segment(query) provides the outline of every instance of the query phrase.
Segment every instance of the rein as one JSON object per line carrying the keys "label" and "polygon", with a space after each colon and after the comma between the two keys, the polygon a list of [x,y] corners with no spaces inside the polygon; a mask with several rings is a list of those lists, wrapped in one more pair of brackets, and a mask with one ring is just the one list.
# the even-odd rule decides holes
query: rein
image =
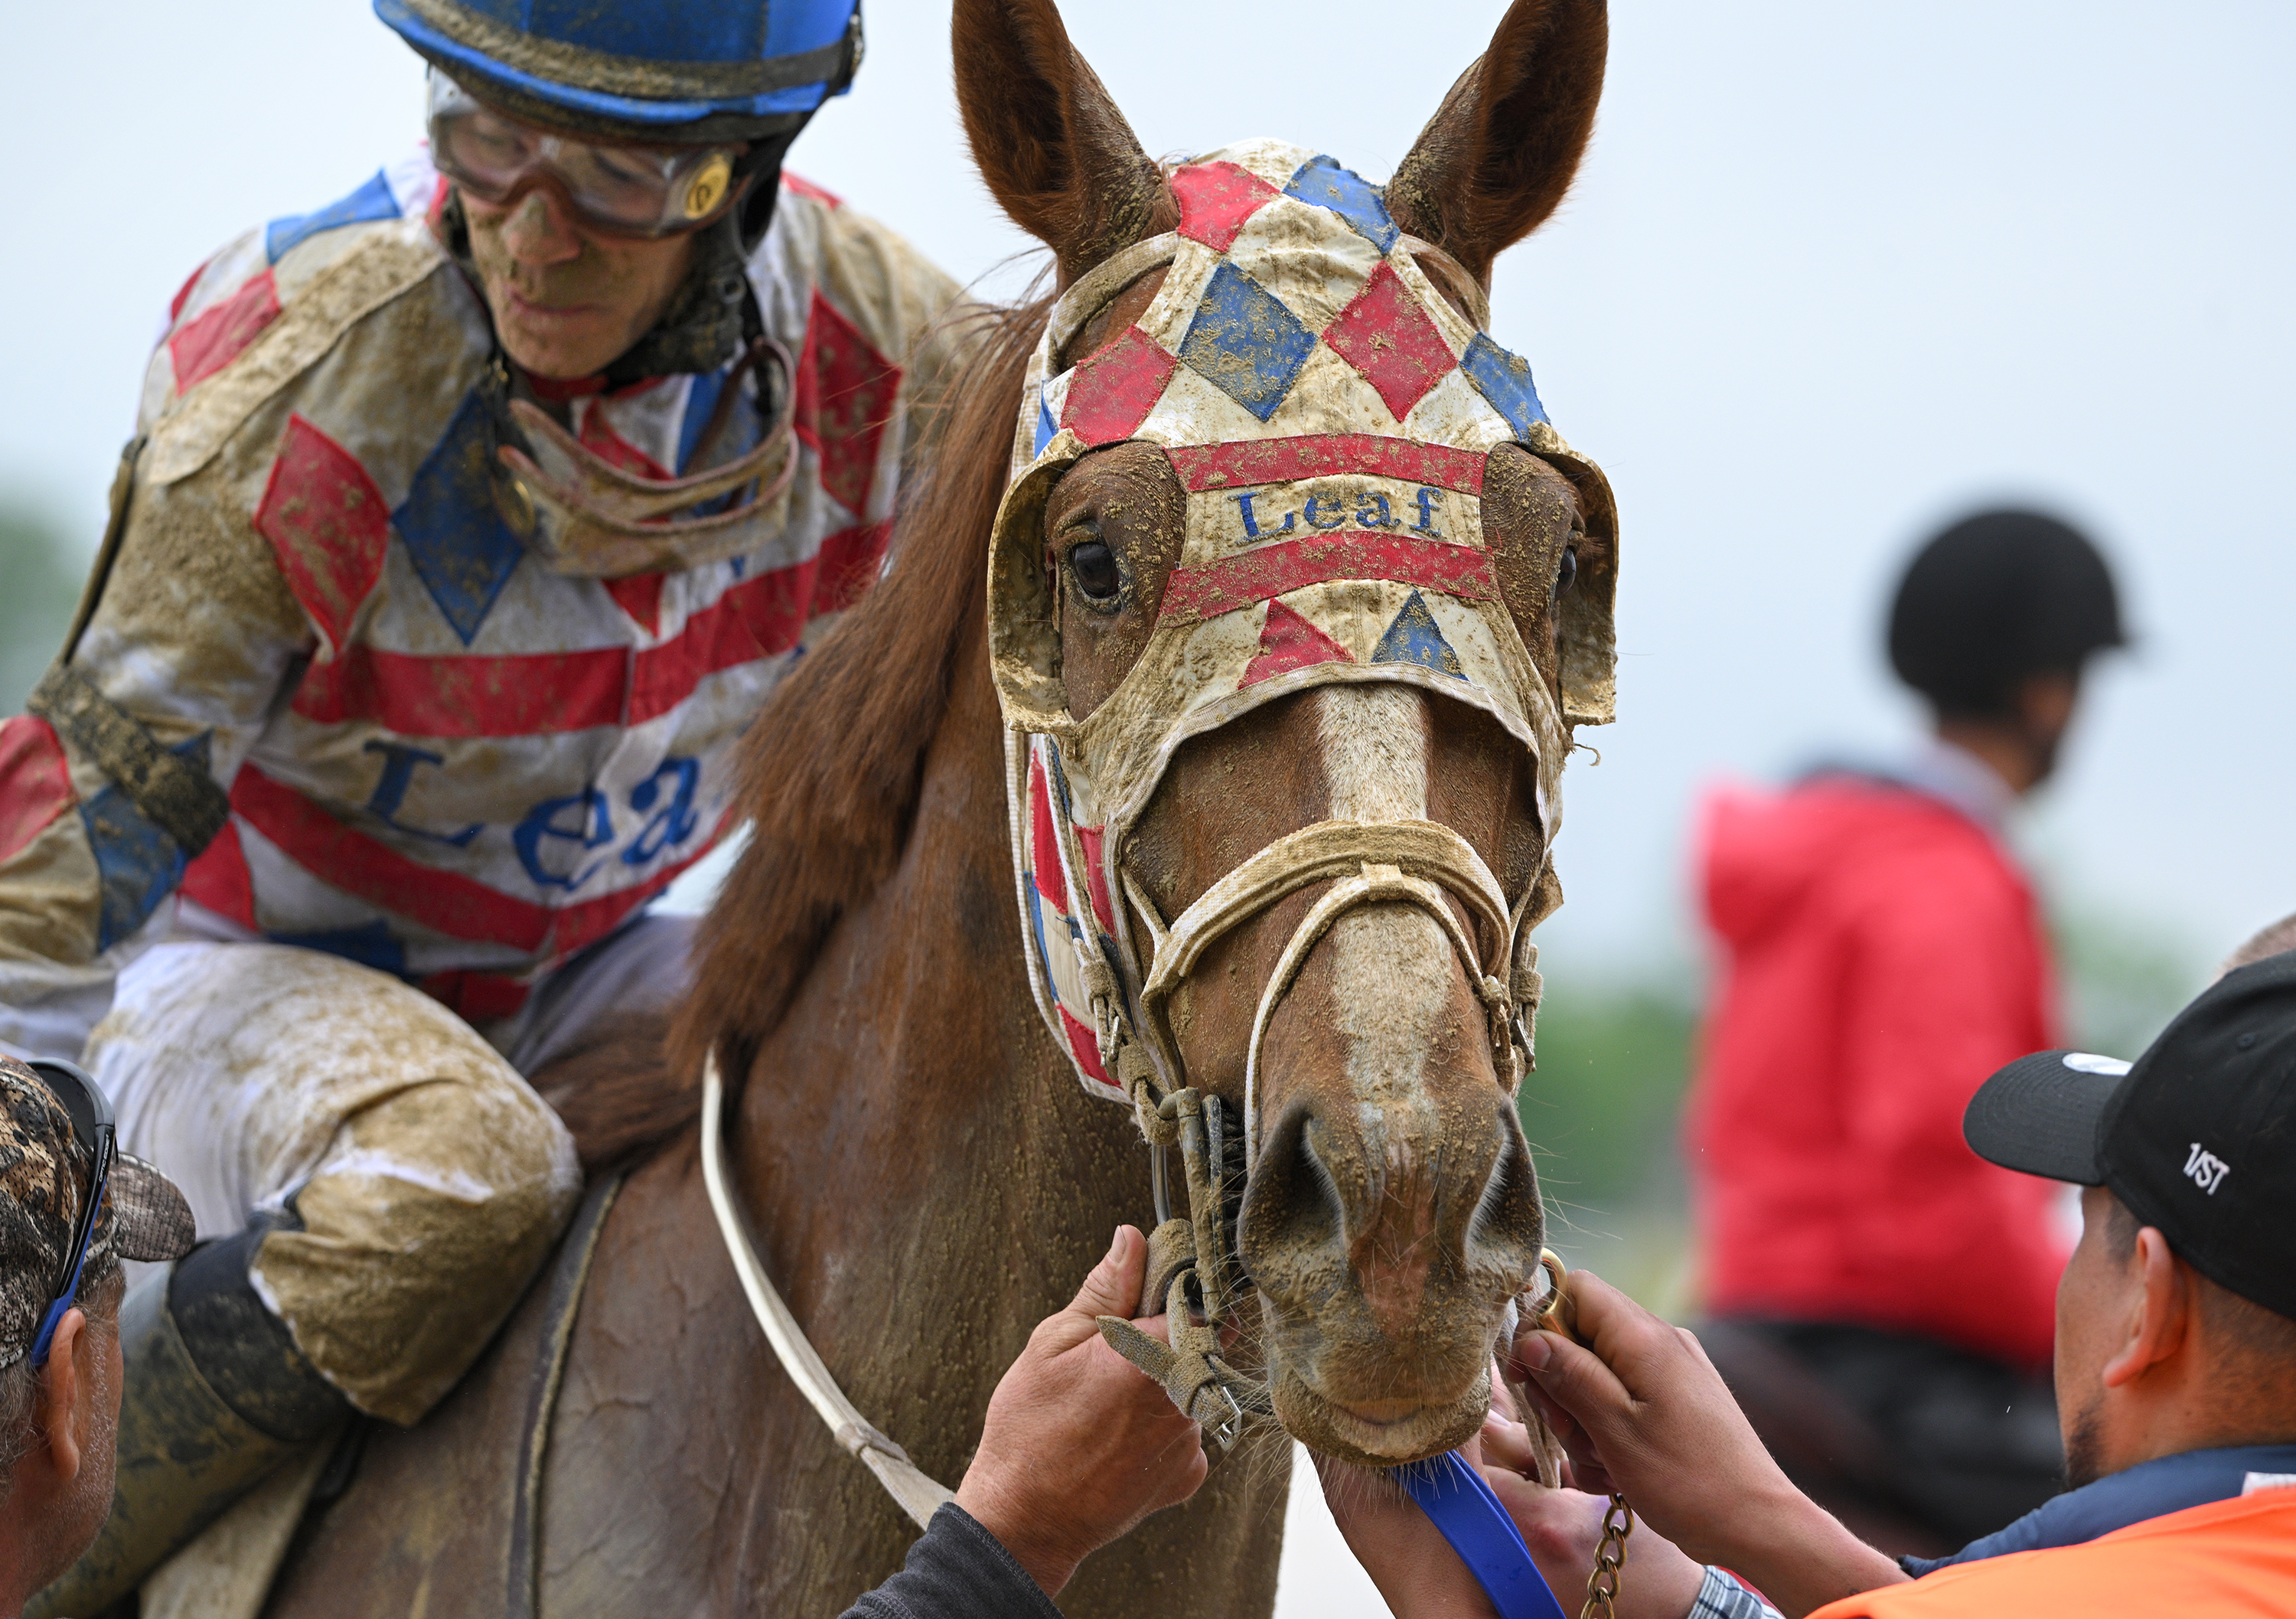
{"label": "rein", "polygon": [[710,1209],[752,1311],[783,1368],[819,1415],[841,1449],[858,1458],[920,1528],[927,1526],[939,1507],[954,1500],[954,1492],[920,1470],[899,1445],[866,1421],[840,1387],[766,1272],[750,1236],[727,1164],[724,1139],[724,1086],[714,1052],[704,1063],[701,1129],[702,1169]]}
{"label": "rein", "polygon": [[[701,1129],[702,1169],[709,1205],[750,1305],[777,1359],[845,1451],[858,1458],[921,1530],[955,1493],[917,1467],[902,1448],[863,1417],[832,1377],[763,1269],[734,1188],[724,1144],[724,1084],[714,1052],[704,1062]],[[1170,1397],[1225,1451],[1241,1436],[1250,1416],[1272,1417],[1264,1389],[1234,1371],[1219,1357],[1216,1314],[1203,1306],[1201,1253],[1218,1249],[1177,1250],[1172,1228],[1192,1223],[1175,1220],[1160,1224],[1151,1241],[1149,1286],[1165,1270],[1168,1347],[1119,1317],[1096,1319],[1104,1340],[1164,1386]],[[1463,1557],[1504,1619],[1561,1619],[1562,1611],[1505,1509],[1465,1459],[1456,1451],[1392,1473]],[[1217,1184],[1207,1169],[1207,1120],[1219,1119],[1219,1098],[1190,1089],[1168,1094],[1156,1110],[1191,1166],[1190,1188]],[[1622,1497],[1613,1494],[1581,1619],[1611,1619],[1633,1514]],[[1572,1331],[1562,1262],[1548,1252],[1541,1257],[1550,1285],[1538,1317],[1540,1326]],[[571,1295],[578,1298],[596,1232],[619,1178],[586,1204]],[[531,1552],[512,1561],[513,1613],[522,1581],[531,1602]],[[562,1331],[549,1361],[547,1402],[554,1399],[564,1357]],[[538,1456],[521,1475],[539,1477]]]}

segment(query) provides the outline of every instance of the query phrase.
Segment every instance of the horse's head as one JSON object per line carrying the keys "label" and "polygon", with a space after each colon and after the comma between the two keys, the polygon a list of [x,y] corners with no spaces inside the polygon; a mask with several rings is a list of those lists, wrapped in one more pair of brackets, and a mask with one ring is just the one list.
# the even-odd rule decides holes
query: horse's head
{"label": "horse's head", "polygon": [[1008,733],[1015,854],[1039,1004],[1088,1089],[1139,1105],[1144,1124],[1200,1165],[1193,1249],[1226,1242],[1226,1220],[1202,1216],[1241,1186],[1232,1276],[1204,1275],[1214,1306],[1240,1297],[1257,1327],[1277,1415],[1308,1443],[1361,1461],[1411,1460],[1460,1443],[1483,1415],[1492,1341],[1536,1272],[1543,1228],[1535,1174],[1514,1113],[1538,982],[1529,931],[1561,900],[1550,858],[1570,726],[1610,718],[1614,523],[1605,483],[1547,424],[1524,365],[1481,334],[1490,261],[1558,203],[1584,147],[1603,74],[1605,16],[1590,0],[1516,0],[1485,57],[1459,81],[1383,193],[1324,156],[1260,140],[1160,170],[1068,41],[1050,0],[958,0],[955,32],[960,95],[976,156],[1006,210],[1055,250],[1062,286],[1027,387],[990,567],[991,641]]}

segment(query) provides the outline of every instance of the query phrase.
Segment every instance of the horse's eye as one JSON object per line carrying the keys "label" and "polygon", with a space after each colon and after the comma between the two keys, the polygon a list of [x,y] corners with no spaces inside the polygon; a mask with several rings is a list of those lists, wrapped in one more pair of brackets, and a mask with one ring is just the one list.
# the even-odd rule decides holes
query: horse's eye
{"label": "horse's eye", "polygon": [[1578,566],[1576,545],[1568,546],[1561,560],[1554,588],[1554,596],[1558,599],[1570,590],[1575,581]]}
{"label": "horse's eye", "polygon": [[1111,549],[1103,540],[1091,539],[1072,547],[1068,554],[1068,566],[1080,591],[1092,603],[1113,605],[1121,593],[1121,575]]}

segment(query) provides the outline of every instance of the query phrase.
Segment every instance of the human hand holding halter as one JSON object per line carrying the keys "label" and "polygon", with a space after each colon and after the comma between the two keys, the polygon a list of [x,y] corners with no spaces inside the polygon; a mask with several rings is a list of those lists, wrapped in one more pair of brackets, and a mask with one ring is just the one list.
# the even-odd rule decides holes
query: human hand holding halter
{"label": "human hand holding halter", "polygon": [[[1393,1613],[1404,1619],[1480,1619],[1493,1610],[1477,1580],[1423,1510],[1391,1483],[1369,1470],[1317,1457],[1325,1497],[1341,1533]],[[1461,1448],[1512,1517],[1540,1573],[1570,1614],[1578,1610],[1574,1594],[1586,1590],[1601,1541],[1608,1497],[1538,1483],[1536,1455],[1529,1429],[1509,1415],[1504,1386],[1494,1374],[1494,1406],[1478,1434]],[[1694,1601],[1703,1571],[1667,1541],[1639,1532],[1626,1549],[1631,1577],[1620,1580],[1618,1619],[1682,1619]]]}
{"label": "human hand holding halter", "polygon": [[[1049,1596],[1056,1597],[1086,1556],[1124,1534],[1150,1514],[1189,1498],[1209,1470],[1198,1423],[1176,1409],[1160,1386],[1103,1341],[1096,1317],[1129,1315],[1142,1295],[1146,1242],[1136,1228],[1118,1227],[1111,1247],[1067,1307],[1041,1322],[992,1395],[980,1446],[956,1492],[956,1503],[992,1533]],[[1153,1338],[1167,1338],[1165,1317],[1133,1323]]]}
{"label": "human hand holding halter", "polygon": [[[1537,1452],[1527,1424],[1511,1418],[1503,1402],[1496,1399],[1476,1441],[1485,1479],[1507,1511],[1543,1574],[1558,1593],[1587,1591],[1611,1505],[1607,1491],[1590,1493],[1575,1487],[1576,1469],[1567,1469],[1562,1488],[1550,1488],[1537,1482]],[[1620,1550],[1623,1559],[1614,1607],[1617,1619],[1680,1619],[1690,1610],[1703,1578],[1703,1568],[1666,1538],[1641,1525]]]}
{"label": "human hand holding halter", "polygon": [[1627,1493],[1644,1520],[1700,1562],[1719,1564],[1755,1584],[1789,1616],[1906,1577],[1893,1562],[1859,1540],[1791,1483],[1763,1446],[1692,1332],[1670,1326],[1585,1270],[1569,1278],[1578,1343],[1559,1333],[1526,1328],[1515,1338],[1513,1368],[1570,1455],[1574,1480],[1587,1492]]}

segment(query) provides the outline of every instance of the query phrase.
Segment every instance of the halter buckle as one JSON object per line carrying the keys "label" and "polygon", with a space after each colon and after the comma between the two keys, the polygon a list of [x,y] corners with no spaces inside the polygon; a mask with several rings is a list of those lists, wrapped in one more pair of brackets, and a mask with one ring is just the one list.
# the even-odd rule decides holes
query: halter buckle
{"label": "halter buckle", "polygon": [[1228,1407],[1231,1417],[1213,1431],[1213,1436],[1224,1451],[1230,1447],[1240,1435],[1245,1420],[1244,1415],[1233,1394],[1224,1384],[1214,1384],[1215,1387]]}

